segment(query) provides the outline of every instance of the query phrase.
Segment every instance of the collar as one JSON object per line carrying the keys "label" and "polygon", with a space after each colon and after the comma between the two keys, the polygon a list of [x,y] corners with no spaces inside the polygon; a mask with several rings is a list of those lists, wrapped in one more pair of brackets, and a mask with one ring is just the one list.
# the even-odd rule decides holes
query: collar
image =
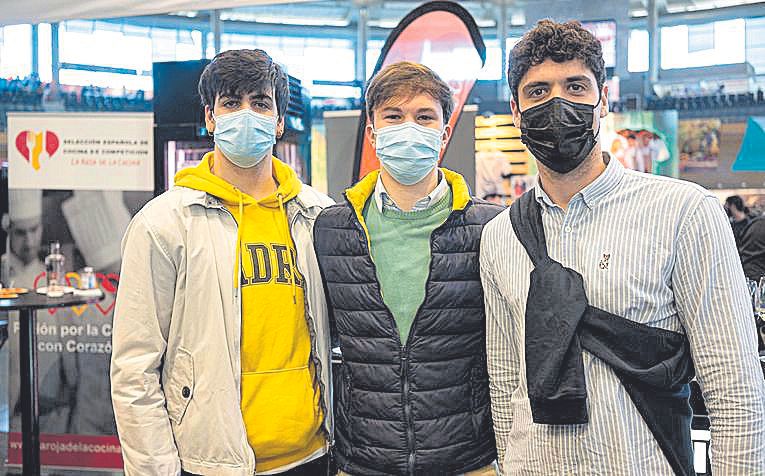
{"label": "collar", "polygon": [[[443,173],[439,170],[440,179],[437,185],[433,191],[425,197],[418,200],[414,205],[411,211],[420,211],[428,208],[442,198],[449,191],[449,186]],[[387,192],[385,188],[380,174],[377,179],[374,191],[374,202],[381,214],[384,209],[391,209],[395,211],[401,211],[391,196]]]}
{"label": "collar", "polygon": [[[380,173],[379,168],[369,173],[353,186],[347,189],[344,194],[347,201],[352,207],[359,218],[368,199],[373,196],[376,184]],[[451,187],[453,197],[452,202],[452,211],[462,211],[471,203],[470,190],[465,180],[460,174],[445,168],[438,168],[449,187]]]}
{"label": "collar", "polygon": [[[603,152],[603,160],[608,162],[605,170],[591,183],[578,192],[574,197],[581,196],[583,201],[587,207],[591,209],[595,207],[597,203],[605,197],[620,183],[625,171],[624,167],[618,160],[614,160],[608,153]],[[540,205],[544,205],[549,208],[557,206],[549,197],[542,187],[541,180],[537,180],[537,183],[534,189],[536,199]]]}
{"label": "collar", "polygon": [[[369,173],[365,176],[356,184],[346,190],[344,194],[346,200],[353,210],[359,223],[365,232],[367,237],[368,246],[371,246],[369,242],[369,233],[363,218],[363,209],[368,199],[374,195],[377,182],[381,171],[378,169]],[[464,178],[459,174],[445,168],[439,168],[443,178],[452,191],[452,211],[464,211],[470,204],[472,200],[470,195],[470,191]]]}

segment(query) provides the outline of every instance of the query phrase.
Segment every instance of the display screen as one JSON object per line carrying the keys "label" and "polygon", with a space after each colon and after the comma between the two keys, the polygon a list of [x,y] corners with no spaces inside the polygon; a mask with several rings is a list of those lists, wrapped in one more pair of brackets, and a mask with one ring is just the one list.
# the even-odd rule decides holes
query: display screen
{"label": "display screen", "polygon": [[165,161],[167,183],[166,184],[166,190],[173,186],[175,174],[184,168],[193,167],[199,164],[205,154],[211,150],[211,146],[209,141],[168,141],[165,146],[166,162]]}

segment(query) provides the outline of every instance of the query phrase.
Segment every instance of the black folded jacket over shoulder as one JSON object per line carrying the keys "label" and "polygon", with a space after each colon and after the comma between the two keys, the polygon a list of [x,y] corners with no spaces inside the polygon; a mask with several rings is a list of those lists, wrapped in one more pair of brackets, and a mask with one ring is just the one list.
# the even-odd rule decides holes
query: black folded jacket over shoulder
{"label": "black folded jacket over shoulder", "polygon": [[581,274],[551,259],[548,254],[540,207],[532,189],[514,202],[510,210],[511,221],[515,233],[535,266],[531,273],[525,320],[525,344],[528,393],[534,423],[555,425],[588,423],[587,400],[582,351],[586,350],[609,365],[627,391],[675,473],[679,475],[694,475],[690,433],[691,411],[688,401],[690,391],[688,385],[694,375],[688,340],[684,334],[656,328],[632,321],[589,305]]}

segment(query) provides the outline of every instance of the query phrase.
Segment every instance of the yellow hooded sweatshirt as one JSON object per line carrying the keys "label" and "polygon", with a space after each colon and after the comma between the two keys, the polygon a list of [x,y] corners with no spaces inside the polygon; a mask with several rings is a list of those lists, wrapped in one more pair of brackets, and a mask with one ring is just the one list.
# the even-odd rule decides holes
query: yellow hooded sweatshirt
{"label": "yellow hooded sweatshirt", "polygon": [[249,442],[256,456],[256,472],[267,472],[300,462],[326,445],[326,439],[321,429],[323,419],[311,356],[311,341],[305,315],[303,276],[296,270],[294,245],[291,237],[285,204],[299,193],[301,184],[293,170],[285,164],[273,158],[273,173],[279,187],[275,193],[258,201],[211,172],[214,155],[211,151],[197,167],[180,171],[175,178],[176,185],[203,191],[221,199],[238,223],[237,261],[241,263],[231,285],[241,276],[242,308],[241,358],[242,367],[241,407]]}

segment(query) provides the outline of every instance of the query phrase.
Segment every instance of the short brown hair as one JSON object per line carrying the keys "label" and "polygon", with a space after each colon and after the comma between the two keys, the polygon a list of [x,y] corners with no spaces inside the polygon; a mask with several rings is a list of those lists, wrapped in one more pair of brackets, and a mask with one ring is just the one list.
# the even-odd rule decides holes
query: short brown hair
{"label": "short brown hair", "polygon": [[582,27],[578,21],[571,21],[559,23],[546,19],[538,22],[534,28],[525,33],[521,40],[514,47],[509,55],[508,80],[514,99],[518,103],[518,88],[523,77],[531,67],[541,64],[548,58],[558,63],[579,59],[591,70],[596,79],[599,90],[603,87],[606,79],[605,66],[602,51],[602,46],[592,33]]}
{"label": "short brown hair", "polygon": [[203,105],[213,107],[218,96],[240,97],[253,92],[272,90],[277,109],[278,117],[284,117],[289,101],[289,81],[286,73],[265,51],[258,49],[241,49],[224,51],[215,56],[202,73],[198,85],[198,89]]}
{"label": "short brown hair", "polygon": [[407,61],[403,61],[386,66],[374,76],[368,85],[365,96],[367,113],[371,121],[375,108],[385,104],[394,98],[410,99],[419,94],[427,94],[440,103],[443,111],[444,123],[448,123],[454,107],[451,88],[433,71],[424,65]]}

